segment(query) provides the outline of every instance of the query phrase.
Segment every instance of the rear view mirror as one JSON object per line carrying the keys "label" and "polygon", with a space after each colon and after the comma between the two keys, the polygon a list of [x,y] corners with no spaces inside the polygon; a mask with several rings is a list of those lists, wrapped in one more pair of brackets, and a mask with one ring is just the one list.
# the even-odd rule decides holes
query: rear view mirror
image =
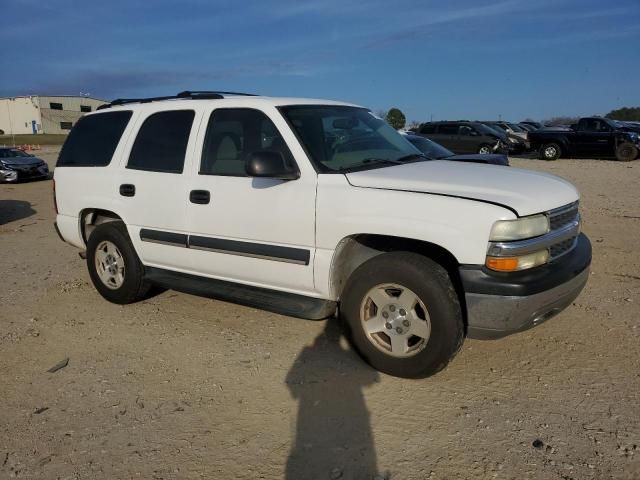
{"label": "rear view mirror", "polygon": [[281,152],[268,150],[260,150],[250,154],[245,163],[245,169],[248,176],[253,177],[274,178],[284,180],[294,180],[300,177],[299,172],[296,167],[288,163]]}
{"label": "rear view mirror", "polygon": [[335,119],[332,123],[333,128],[337,129],[350,130],[354,128],[358,124],[358,120],[354,118],[348,117],[343,118],[339,118]]}

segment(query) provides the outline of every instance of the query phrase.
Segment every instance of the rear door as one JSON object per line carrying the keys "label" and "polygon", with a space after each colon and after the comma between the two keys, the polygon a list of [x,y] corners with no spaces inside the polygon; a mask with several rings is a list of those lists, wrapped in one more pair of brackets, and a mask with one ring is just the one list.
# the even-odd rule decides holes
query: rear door
{"label": "rear door", "polygon": [[117,195],[120,204],[119,208],[127,224],[130,237],[144,265],[184,270],[189,259],[186,253],[187,237],[187,221],[186,217],[187,189],[185,170],[190,166],[196,132],[200,115],[192,108],[176,108],[168,110],[147,112],[143,110],[138,117],[128,146],[123,157]]}
{"label": "rear door", "polygon": [[438,128],[439,140],[436,141],[450,150],[457,154],[461,153],[465,153],[464,144],[459,133],[459,124],[455,123],[456,124],[439,124]]}
{"label": "rear door", "polygon": [[[304,155],[293,134],[278,111],[271,106],[263,110],[255,108],[216,108],[205,113],[198,141],[196,163],[190,173],[189,192],[183,192],[187,201],[190,264],[194,273],[237,282],[307,294],[313,290],[313,265],[315,246],[315,203],[317,175],[307,160],[297,161],[288,145],[297,146],[296,155]],[[260,150],[279,151],[289,161],[297,164],[301,174],[298,179],[286,181],[277,179],[248,177],[245,171],[245,160],[251,153]]]}

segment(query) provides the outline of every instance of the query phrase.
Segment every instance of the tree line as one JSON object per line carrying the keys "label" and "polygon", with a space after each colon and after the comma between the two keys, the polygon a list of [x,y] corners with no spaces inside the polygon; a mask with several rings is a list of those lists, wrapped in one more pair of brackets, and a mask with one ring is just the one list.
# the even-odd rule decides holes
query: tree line
{"label": "tree line", "polygon": [[[396,108],[392,108],[387,111],[381,109],[375,113],[380,117],[385,120],[395,129],[403,129],[407,124],[406,117],[400,109]],[[610,111],[604,118],[623,121],[640,121],[640,107],[624,107]],[[542,122],[546,126],[570,125],[577,123],[580,117],[570,116],[557,116],[548,119]],[[421,122],[413,121],[408,125],[412,128],[419,126]]]}

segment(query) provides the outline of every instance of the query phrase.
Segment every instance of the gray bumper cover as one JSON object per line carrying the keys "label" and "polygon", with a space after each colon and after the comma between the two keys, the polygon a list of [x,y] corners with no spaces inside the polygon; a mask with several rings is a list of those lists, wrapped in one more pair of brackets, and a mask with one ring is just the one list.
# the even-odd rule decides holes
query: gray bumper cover
{"label": "gray bumper cover", "polygon": [[536,326],[560,312],[572,303],[582,290],[587,282],[590,269],[586,268],[572,279],[551,289],[528,296],[505,296],[471,293],[465,293],[467,310],[468,326],[468,338],[487,339],[498,338]]}

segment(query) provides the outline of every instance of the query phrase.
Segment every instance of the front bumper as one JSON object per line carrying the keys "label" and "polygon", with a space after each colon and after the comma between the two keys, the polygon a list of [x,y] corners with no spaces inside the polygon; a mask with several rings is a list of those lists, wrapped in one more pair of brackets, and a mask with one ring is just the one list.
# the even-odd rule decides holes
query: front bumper
{"label": "front bumper", "polygon": [[42,165],[42,166],[18,168],[4,168],[0,169],[0,182],[7,183],[13,183],[26,180],[32,180],[48,178],[51,173],[46,165]]}
{"label": "front bumper", "polygon": [[481,339],[499,338],[534,327],[554,316],[570,305],[580,293],[588,280],[591,257],[591,244],[585,235],[581,234],[574,250],[555,261],[535,269],[509,274],[498,274],[479,267],[461,266],[460,271],[462,283],[465,294],[468,328],[467,337]]}

